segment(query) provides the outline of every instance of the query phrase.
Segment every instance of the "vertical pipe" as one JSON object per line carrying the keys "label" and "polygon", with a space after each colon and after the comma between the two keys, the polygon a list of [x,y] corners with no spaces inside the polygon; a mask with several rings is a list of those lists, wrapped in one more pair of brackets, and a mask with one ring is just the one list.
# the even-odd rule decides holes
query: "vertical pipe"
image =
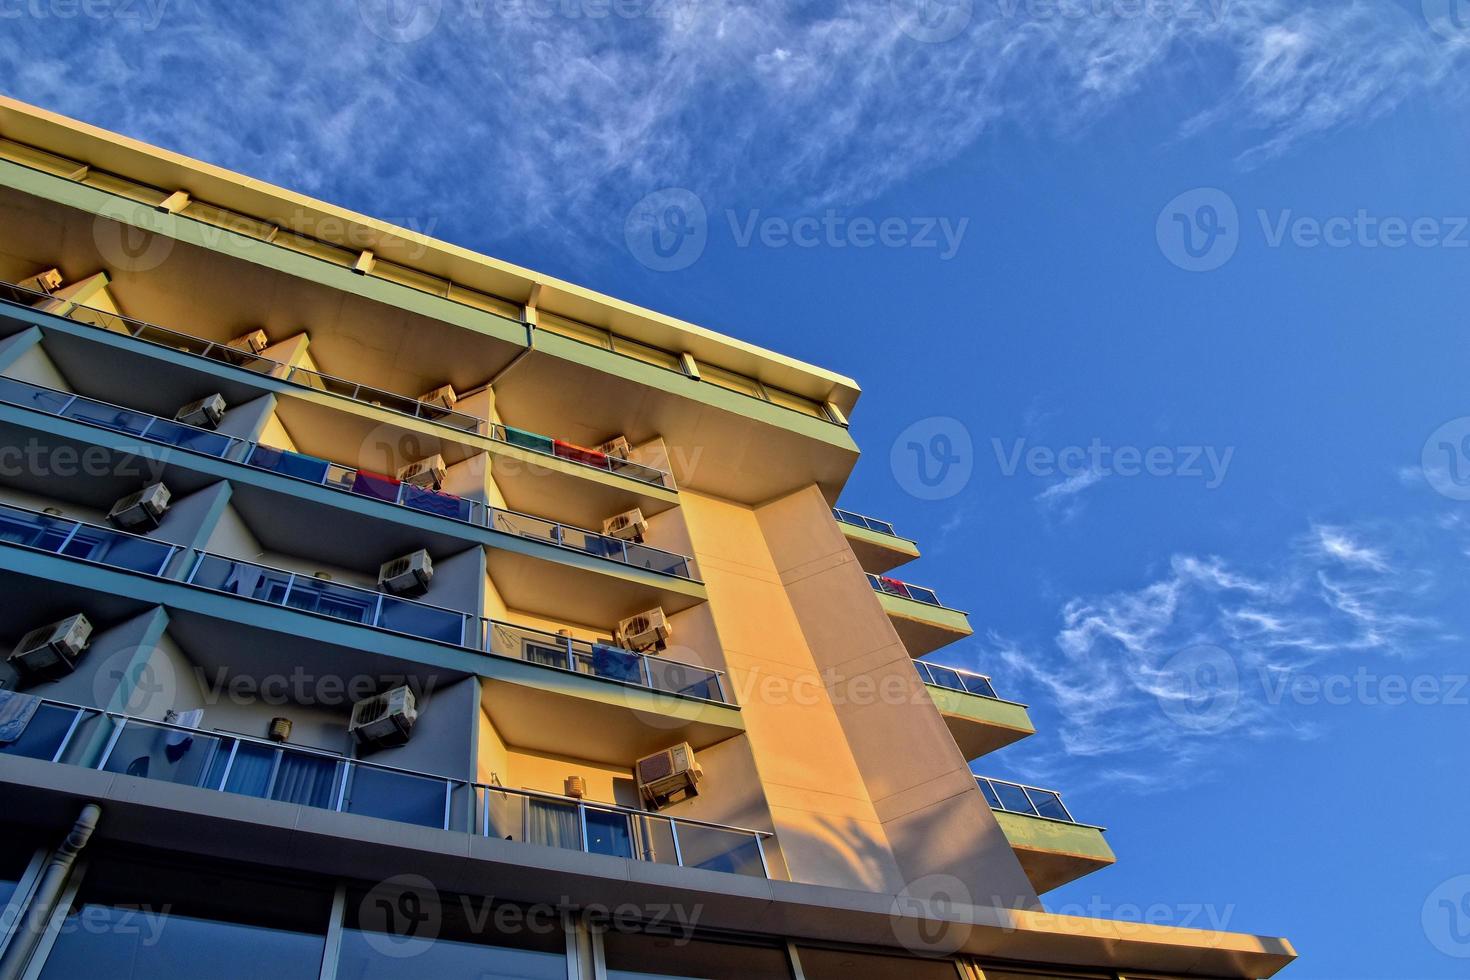
{"label": "vertical pipe", "polygon": [[95,803],[87,803],[81,810],[68,835],[50,858],[35,889],[24,917],[0,960],[0,980],[20,980],[36,948],[56,913],[58,902],[77,858],[89,841],[101,815],[101,807]]}

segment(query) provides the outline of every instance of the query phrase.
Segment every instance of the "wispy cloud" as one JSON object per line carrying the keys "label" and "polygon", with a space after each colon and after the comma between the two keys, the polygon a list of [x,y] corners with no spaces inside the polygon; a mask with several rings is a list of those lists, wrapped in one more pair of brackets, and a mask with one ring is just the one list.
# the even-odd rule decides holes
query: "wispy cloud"
{"label": "wispy cloud", "polygon": [[1043,503],[1050,503],[1066,497],[1077,495],[1104,479],[1105,474],[1096,469],[1089,468],[1047,487],[1036,495],[1036,500]]}
{"label": "wispy cloud", "polygon": [[1113,773],[1140,788],[1157,788],[1202,776],[1205,759],[1229,739],[1318,738],[1322,728],[1280,705],[1282,686],[1305,671],[1343,656],[1405,658],[1421,646],[1450,639],[1441,623],[1426,610],[1435,579],[1422,569],[1397,568],[1387,557],[1391,550],[1362,527],[1314,525],[1267,567],[1243,570],[1216,556],[1174,556],[1165,573],[1135,589],[1070,599],[1060,608],[1060,628],[1049,643],[1023,643],[993,634],[988,638],[1007,675],[1035,689],[1033,701],[1056,708],[1053,734],[1040,736],[1021,768],[1029,777],[1089,785]]}
{"label": "wispy cloud", "polygon": [[[726,0],[657,0],[634,6],[646,16],[586,16],[592,4],[439,0],[393,3],[207,5],[189,0],[150,0],[140,6],[159,13],[157,28],[96,18],[14,17],[0,36],[0,73],[8,93],[277,182],[391,216],[442,216],[441,234],[487,248],[509,229],[540,229],[549,249],[620,234],[628,207],[650,189],[689,187],[713,204],[856,208],[915,173],[949,161],[997,126],[1023,126],[1065,135],[1087,128],[1137,92],[1172,90],[1181,109],[1176,133],[1185,140],[1208,128],[1233,132],[1248,163],[1324,131],[1383,114],[1415,94],[1455,90],[1469,45],[1448,43],[1397,4],[1284,0],[1143,6],[1137,17],[1105,13],[1137,5],[1091,5],[1103,15],[1062,16],[1056,5],[977,0],[962,33],[945,43],[924,43],[903,32],[895,0],[852,0],[824,5]],[[385,42],[369,23],[384,7],[439,10],[433,29],[408,43]]]}

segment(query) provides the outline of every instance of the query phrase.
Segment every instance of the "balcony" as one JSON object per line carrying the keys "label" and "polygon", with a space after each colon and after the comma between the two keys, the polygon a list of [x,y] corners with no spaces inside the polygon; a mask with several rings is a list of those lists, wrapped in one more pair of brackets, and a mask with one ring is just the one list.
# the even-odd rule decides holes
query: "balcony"
{"label": "balcony", "polygon": [[[689,557],[529,515],[492,507],[464,497],[418,488],[387,476],[197,428],[94,399],[10,378],[0,378],[0,402],[250,467],[454,521],[552,545],[557,548],[686,581],[696,582]],[[492,559],[492,564],[516,564],[512,558]],[[676,608],[688,608],[689,602],[679,605],[677,598],[670,603]]]}
{"label": "balcony", "polygon": [[980,789],[1036,890],[1043,893],[1114,863],[1116,858],[1103,836],[1103,828],[1077,822],[1056,792],[983,776],[975,776]]}
{"label": "balcony", "polygon": [[833,508],[833,515],[864,570],[871,574],[882,574],[919,557],[919,550],[915,542],[898,535],[891,523],[839,508]]}
{"label": "balcony", "polygon": [[[284,396],[277,407],[284,424],[298,434],[302,450],[325,451],[330,445],[357,445],[384,439],[383,424],[399,429],[393,441],[419,446],[422,456],[440,452],[450,463],[487,450],[505,463],[496,478],[510,508],[543,508],[589,523],[637,506],[650,516],[677,505],[677,487],[671,474],[659,466],[600,453],[553,437],[491,422],[469,412],[450,410],[381,388],[290,365],[196,336],[90,307],[72,306],[65,318],[84,327],[101,327],[78,335],[48,330],[44,346],[68,377],[86,378],[100,396],[123,399],[139,387],[164,393],[180,388],[196,389],[195,365],[181,378],[179,365],[192,358],[209,362],[231,401],[270,390]],[[0,300],[42,302],[49,297],[0,282]],[[230,372],[218,372],[219,366],[249,372],[248,387],[224,382]],[[97,349],[98,340],[114,347],[110,355]]]}
{"label": "balcony", "polygon": [[[116,569],[403,636],[519,660],[573,674],[685,699],[732,706],[721,671],[645,655],[602,644],[594,644],[484,618],[478,615],[171,544],[93,524],[49,515],[8,504],[0,504],[0,543]],[[182,573],[182,580],[171,577],[171,569]]]}
{"label": "balcony", "polygon": [[1025,705],[998,698],[989,677],[974,672],[916,660],[916,666],[935,704],[968,762],[1036,732]]}
{"label": "balcony", "polygon": [[768,833],[555,795],[488,785],[374,764],[317,751],[232,734],[209,732],[47,699],[39,699],[20,737],[0,746],[0,755],[78,766],[102,772],[459,833],[660,864],[769,878],[763,843]]}
{"label": "balcony", "polygon": [[869,573],[867,577],[910,655],[916,659],[943,646],[973,634],[966,613],[944,606],[933,590],[903,582],[899,580]]}

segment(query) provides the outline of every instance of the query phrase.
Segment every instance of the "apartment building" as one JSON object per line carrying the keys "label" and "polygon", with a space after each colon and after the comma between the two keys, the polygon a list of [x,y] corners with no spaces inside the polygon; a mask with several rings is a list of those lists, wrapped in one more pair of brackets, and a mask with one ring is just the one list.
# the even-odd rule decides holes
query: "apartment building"
{"label": "apartment building", "polygon": [[849,424],[860,391],[851,380],[684,322],[11,101],[0,101],[0,643],[8,653],[0,693],[0,895],[0,978],[505,976],[547,978],[1239,978],[1271,976],[1295,956],[1284,939],[1048,914],[1043,894],[1115,861],[1097,814],[1073,812],[1056,791],[978,776],[990,754],[1034,732],[1026,706],[1006,697],[1006,682],[947,665],[944,656],[973,631],[966,614],[897,575],[920,551],[891,525],[838,503],[859,454]]}

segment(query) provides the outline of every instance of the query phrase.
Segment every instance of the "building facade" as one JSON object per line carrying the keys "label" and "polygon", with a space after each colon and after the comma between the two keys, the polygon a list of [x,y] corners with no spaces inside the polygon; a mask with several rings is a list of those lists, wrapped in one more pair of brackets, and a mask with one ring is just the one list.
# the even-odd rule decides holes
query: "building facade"
{"label": "building facade", "polygon": [[0,104],[0,638],[7,650],[0,701],[0,783],[4,791],[0,978],[421,976],[793,978],[1266,977],[1295,956],[1283,939],[1048,914],[1042,894],[1114,861],[1102,829],[1075,817],[1055,791],[976,776],[987,755],[1034,731],[1024,705],[1005,699],[1005,682],[944,665],[944,649],[972,632],[966,614],[894,574],[920,552],[891,525],[837,505],[859,453],[847,424],[860,391],[851,380],[665,316],[10,101]]}

